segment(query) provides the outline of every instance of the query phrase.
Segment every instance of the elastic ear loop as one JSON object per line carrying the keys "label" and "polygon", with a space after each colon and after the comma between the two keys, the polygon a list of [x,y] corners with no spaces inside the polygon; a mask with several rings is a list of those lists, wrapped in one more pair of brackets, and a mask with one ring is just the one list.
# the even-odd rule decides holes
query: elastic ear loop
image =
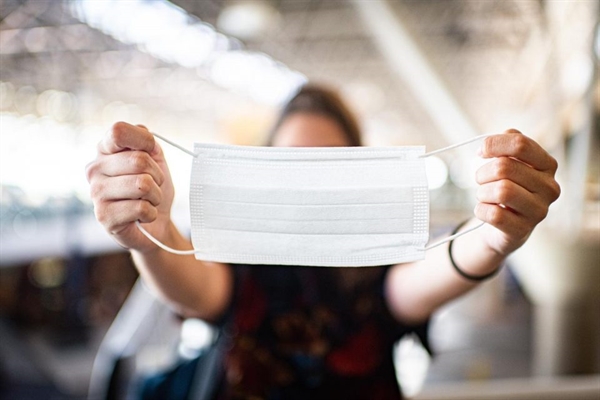
{"label": "elastic ear loop", "polygon": [[[470,228],[460,232],[456,233],[424,247],[423,250],[427,251],[434,248],[446,243],[450,242],[455,239],[459,237],[469,233],[485,225],[485,222],[482,222]],[[462,142],[458,143],[430,152],[424,154],[418,157],[420,158],[426,158],[461,146],[489,137],[495,134],[482,134],[469,139]]]}
{"label": "elastic ear loop", "polygon": [[[165,251],[178,255],[192,255],[202,252],[198,250],[177,250],[165,245],[157,239],[144,228],[141,225],[140,220],[134,222],[138,229],[152,242]],[[453,145],[448,146],[419,156],[419,158],[425,158],[446,151],[492,136],[492,134],[483,134]],[[480,224],[458,233],[454,234],[432,244],[428,245],[423,248],[426,251],[439,246],[471,232],[479,228],[485,224],[485,222],[481,222]],[[170,140],[156,133],[151,133],[156,137],[195,158],[197,154]]]}
{"label": "elastic ear loop", "polygon": [[[201,252],[198,250],[180,250],[174,249],[164,244],[157,239],[144,228],[142,226],[138,219],[135,224],[142,234],[148,238],[152,242],[162,249],[168,252],[178,255],[193,255]],[[166,138],[161,135],[151,132],[152,135],[156,137],[189,155],[195,158],[197,157],[197,154],[170,140]]]}

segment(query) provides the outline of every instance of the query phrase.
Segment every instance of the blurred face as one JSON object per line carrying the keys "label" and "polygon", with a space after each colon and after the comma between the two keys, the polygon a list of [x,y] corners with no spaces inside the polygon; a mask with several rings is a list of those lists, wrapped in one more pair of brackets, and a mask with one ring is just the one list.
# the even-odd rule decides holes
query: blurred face
{"label": "blurred face", "polygon": [[307,113],[295,113],[290,115],[285,119],[276,132],[273,139],[272,145],[276,147],[325,147],[348,146],[350,145],[347,138],[342,129],[337,122],[328,117],[317,114]]}

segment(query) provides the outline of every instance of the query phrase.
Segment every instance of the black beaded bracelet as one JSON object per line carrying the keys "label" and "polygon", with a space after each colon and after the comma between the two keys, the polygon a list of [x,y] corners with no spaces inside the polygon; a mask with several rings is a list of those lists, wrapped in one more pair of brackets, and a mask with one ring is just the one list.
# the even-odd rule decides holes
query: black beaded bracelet
{"label": "black beaded bracelet", "polygon": [[[500,271],[500,266],[491,272],[487,274],[483,275],[472,275],[465,272],[458,267],[453,257],[452,253],[452,249],[454,240],[450,240],[448,248],[449,259],[453,267],[458,273],[458,274],[467,279],[471,281],[480,282],[488,279],[494,276]],[[452,235],[459,233],[457,232],[471,220],[469,218],[458,225],[451,234]]]}

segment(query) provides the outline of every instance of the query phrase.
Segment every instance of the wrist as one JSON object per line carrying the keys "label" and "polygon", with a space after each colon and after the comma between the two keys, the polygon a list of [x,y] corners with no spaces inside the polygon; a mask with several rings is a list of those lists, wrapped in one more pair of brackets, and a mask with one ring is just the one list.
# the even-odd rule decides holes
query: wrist
{"label": "wrist", "polygon": [[491,278],[497,274],[501,268],[499,265],[487,272],[474,274],[466,271],[458,265],[453,256],[453,246],[454,242],[453,240],[448,243],[448,252],[449,260],[456,273],[464,278],[469,281],[474,282],[481,282],[487,280]]}
{"label": "wrist", "polygon": [[[475,282],[484,281],[493,277],[500,271],[506,258],[507,257],[486,243],[484,229],[489,228],[485,226],[474,235],[466,235],[463,237],[459,237],[449,242],[447,252],[450,263],[457,274],[470,281]],[[452,234],[454,234],[469,228],[477,222],[473,220],[467,220],[457,226]]]}

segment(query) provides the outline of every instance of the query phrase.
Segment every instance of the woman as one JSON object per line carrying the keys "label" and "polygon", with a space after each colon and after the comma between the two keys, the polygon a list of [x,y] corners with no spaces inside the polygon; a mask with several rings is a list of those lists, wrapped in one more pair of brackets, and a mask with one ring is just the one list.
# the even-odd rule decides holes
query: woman
{"label": "woman", "polygon": [[[114,125],[112,131],[98,146],[98,157],[87,168],[97,218],[118,243],[129,250],[143,279],[180,313],[214,322],[225,328],[228,344],[223,350],[222,365],[213,399],[284,399],[303,398],[384,399],[401,398],[392,363],[392,345],[406,332],[416,332],[425,340],[428,317],[441,305],[471,290],[483,279],[496,272],[508,255],[522,245],[536,225],[546,216],[550,204],[557,199],[560,189],[554,178],[557,162],[534,141],[514,130],[486,138],[481,147],[481,157],[493,159],[477,171],[478,199],[475,215],[485,226],[452,242],[452,247],[442,246],[430,251],[424,261],[391,266],[357,269],[230,265],[199,261],[192,257],[177,256],[160,250],[138,231],[133,222],[140,220],[151,234],[170,247],[180,249],[192,248],[190,242],[179,233],[169,217],[173,197],[173,186],[161,148],[146,128],[120,122]],[[360,146],[361,140],[357,123],[339,97],[332,90],[306,85],[285,107],[269,138],[270,146]]]}

